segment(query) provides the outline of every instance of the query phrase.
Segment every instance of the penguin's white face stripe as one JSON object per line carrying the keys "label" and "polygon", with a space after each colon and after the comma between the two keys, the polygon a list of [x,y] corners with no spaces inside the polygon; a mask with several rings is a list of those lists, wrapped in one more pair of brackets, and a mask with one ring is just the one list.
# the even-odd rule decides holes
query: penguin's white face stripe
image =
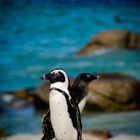
{"label": "penguin's white face stripe", "polygon": [[60,72],[63,73],[67,78],[67,75],[65,71],[59,69],[57,70],[53,70],[51,73],[51,74]]}
{"label": "penguin's white face stripe", "polygon": [[54,70],[50,73],[53,74],[53,73],[58,74],[60,72],[64,75],[66,82],[68,78],[68,76],[65,71],[61,70]]}

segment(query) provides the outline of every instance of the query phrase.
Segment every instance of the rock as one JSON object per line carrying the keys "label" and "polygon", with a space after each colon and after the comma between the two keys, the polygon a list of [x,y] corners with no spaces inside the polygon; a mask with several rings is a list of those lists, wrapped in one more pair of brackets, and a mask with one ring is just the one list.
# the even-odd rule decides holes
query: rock
{"label": "rock", "polygon": [[[0,105],[0,113],[4,113],[6,109],[10,108],[8,109],[10,109],[14,108],[12,109],[19,109],[23,108],[29,104],[29,102],[25,101],[22,99],[17,98],[15,92],[11,91],[13,92],[2,92],[0,93],[1,95],[1,101],[2,103]],[[17,91],[16,92],[17,94]]]}
{"label": "rock", "polygon": [[101,79],[97,81],[93,81],[89,86],[90,91],[88,103],[94,107],[95,109],[94,105],[103,110],[108,111],[126,111],[140,109],[140,82],[132,77],[119,74],[102,74],[101,77]]}
{"label": "rock", "polygon": [[87,55],[91,54],[97,50],[101,49],[112,48],[116,48],[133,49],[140,49],[140,34],[135,33],[124,30],[111,30],[107,31],[101,32],[94,36],[85,47],[80,50],[77,54],[80,55]]}
{"label": "rock", "polygon": [[84,133],[90,135],[94,137],[97,137],[106,139],[112,137],[111,132],[110,134],[109,130],[105,130],[101,131],[99,130],[95,130],[89,129],[88,131],[88,129],[84,131]]}
{"label": "rock", "polygon": [[4,132],[6,131],[0,128],[0,138],[5,137],[9,135],[7,132]]}
{"label": "rock", "polygon": [[28,88],[19,90],[6,92],[6,93],[15,97],[22,100],[29,102],[33,102],[33,96],[35,88],[36,87],[30,87],[32,88]]}
{"label": "rock", "polygon": [[[48,107],[48,101],[44,101],[43,98],[40,97],[36,92],[36,88],[28,88],[26,89],[22,89],[14,91],[2,92],[0,94],[2,96],[0,96],[3,102],[2,106],[0,106],[0,111],[3,111],[3,109],[8,108],[16,108],[14,109],[24,108],[30,104],[34,104],[36,111],[42,111],[42,112],[46,111],[47,105]],[[44,97],[46,97],[45,94]]]}
{"label": "rock", "polygon": [[[14,135],[6,138],[6,140],[40,140],[42,136],[42,134],[35,135],[29,134],[16,134],[18,135]],[[83,140],[106,140],[106,139],[95,137],[85,134],[83,134],[82,138],[83,136]]]}
{"label": "rock", "polygon": [[15,134],[17,135],[13,135],[6,138],[6,140],[40,140],[42,135],[40,134],[37,135],[33,134],[35,135],[31,134]]}
{"label": "rock", "polygon": [[50,83],[48,82],[46,82],[36,88],[35,92],[37,96],[43,100],[43,101],[48,103],[49,101],[49,95]]}
{"label": "rock", "polygon": [[[117,136],[107,139],[100,138],[95,136],[91,136],[86,134],[83,135],[83,140],[140,140],[140,136],[130,135],[121,135]],[[19,134],[11,136],[10,136],[5,139],[8,140],[40,140],[40,139],[42,136],[42,134],[35,135],[31,134]]]}
{"label": "rock", "polygon": [[130,135],[123,135],[125,134],[121,135],[108,139],[109,140],[140,140],[140,136]]}

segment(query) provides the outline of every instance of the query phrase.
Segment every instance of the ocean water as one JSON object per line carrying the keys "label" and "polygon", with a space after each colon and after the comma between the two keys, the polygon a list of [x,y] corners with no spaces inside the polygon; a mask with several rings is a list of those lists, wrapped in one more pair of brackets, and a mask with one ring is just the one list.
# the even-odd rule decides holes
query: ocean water
{"label": "ocean water", "polygon": [[[88,1],[70,0],[67,1],[63,0],[59,1],[53,0],[34,0],[30,1],[24,0],[15,0],[11,2],[7,0],[1,0],[0,3],[0,75],[0,91],[6,91],[26,88],[42,84],[40,77],[41,75],[54,68],[62,68],[66,70],[71,77],[75,77],[78,73],[83,72],[101,73],[104,72],[114,72],[121,73],[132,76],[135,78],[140,80],[140,51],[134,50],[111,49],[98,51],[90,56],[81,56],[83,57],[76,56],[76,52],[80,50],[91,38],[99,32],[114,29],[125,29],[134,32],[140,32],[140,14],[139,10],[140,6],[140,2],[135,0],[124,1],[114,0],[105,1],[101,0]],[[122,133],[135,134],[140,135],[140,112],[128,112],[128,113],[92,114],[83,115],[83,122],[84,128],[96,128],[100,129],[109,128],[114,135]],[[34,110],[32,107],[28,107],[24,110],[8,110],[3,114],[0,115],[0,127],[11,133],[41,133],[40,125],[41,117],[40,115],[34,116]]]}
{"label": "ocean water", "polygon": [[65,69],[72,78],[80,72],[93,72],[97,73],[108,72],[118,72],[133,76],[138,79],[140,79],[140,52],[136,50],[132,51],[124,50],[103,50],[96,53],[89,57],[79,57],[74,54],[81,49],[96,33],[111,29],[125,29],[134,32],[139,32],[140,28],[138,28],[140,24],[140,11],[139,13],[140,2],[132,1],[115,1],[115,0],[106,2],[102,1],[86,1],[77,2],[68,0],[69,2],[61,1],[61,3],[48,1],[34,1],[31,3],[25,0],[22,1],[17,1],[13,4],[1,5],[0,10],[0,69],[0,91],[15,90],[19,88],[24,88],[41,84],[40,76],[50,70],[54,68],[60,67]]}
{"label": "ocean water", "polygon": [[[139,135],[140,137],[140,125],[139,127],[140,121],[140,112],[138,111],[134,111],[134,112],[106,113],[100,113],[84,112],[82,115],[82,124],[83,130],[89,129],[102,130],[106,130],[108,129],[113,136],[115,136],[120,134]],[[28,134],[26,133],[34,134],[38,134],[42,133],[41,126],[42,114],[40,114],[34,115],[33,110],[32,112],[30,106],[29,108],[17,110],[14,110],[14,113],[12,113],[13,111],[7,115],[5,114],[0,115],[0,128],[4,129],[8,134]]]}

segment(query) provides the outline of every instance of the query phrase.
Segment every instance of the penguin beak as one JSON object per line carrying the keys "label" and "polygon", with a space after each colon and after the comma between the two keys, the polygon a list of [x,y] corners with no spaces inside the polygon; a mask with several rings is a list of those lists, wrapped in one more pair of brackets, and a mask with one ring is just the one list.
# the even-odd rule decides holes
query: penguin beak
{"label": "penguin beak", "polygon": [[42,75],[41,78],[43,80],[50,80],[51,78],[51,74],[50,73],[48,74]]}

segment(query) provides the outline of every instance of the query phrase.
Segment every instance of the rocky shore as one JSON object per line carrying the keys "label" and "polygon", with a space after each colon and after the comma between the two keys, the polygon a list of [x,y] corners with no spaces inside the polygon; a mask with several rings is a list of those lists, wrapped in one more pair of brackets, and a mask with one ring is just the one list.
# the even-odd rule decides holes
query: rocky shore
{"label": "rocky shore", "polygon": [[[139,96],[140,88],[140,81],[137,80],[132,77],[121,74],[115,73],[101,73],[101,79],[97,81],[93,81],[89,86],[89,99],[88,101],[85,109],[95,111],[122,111],[139,110],[140,108],[140,94]],[[140,34],[131,32],[126,30],[110,30],[102,32],[101,32],[94,36],[88,44],[81,50],[76,54],[81,55],[88,55],[94,53],[94,51],[105,48],[112,48],[135,49],[139,49],[140,47]],[[19,107],[27,103],[31,103],[34,104],[36,109],[38,110],[42,110],[44,111],[43,107],[48,105],[49,87],[49,83],[45,83],[36,87],[12,91],[1,92],[1,96],[4,101],[8,103],[7,105],[9,105],[15,107]],[[22,104],[17,104],[16,101],[19,100],[23,100]],[[71,83],[73,82],[73,78],[71,78]],[[9,100],[9,96],[10,98],[12,100]],[[7,102],[7,98],[8,96],[8,100]]]}
{"label": "rocky shore", "polygon": [[[12,136],[6,138],[6,140],[40,140],[42,136],[41,134],[37,135],[25,134],[26,135],[23,134],[19,135],[21,134]],[[86,134],[83,135],[83,140],[106,140],[106,139],[98,137],[94,137]]]}
{"label": "rocky shore", "polygon": [[[83,140],[140,140],[140,136],[128,135],[120,135],[112,138],[106,139],[107,138],[102,138],[95,136],[93,136],[85,134],[83,136]],[[6,140],[40,140],[40,139],[42,135],[41,134],[37,135],[25,134],[21,134],[12,136],[6,138]],[[4,140],[3,138],[2,140]]]}
{"label": "rocky shore", "polygon": [[[137,80],[129,76],[124,75],[115,73],[102,73],[101,75],[100,73],[101,78],[100,80],[94,81],[89,85],[89,97],[85,110],[92,111],[92,112],[97,111],[107,111],[111,112],[118,111],[122,111],[139,110],[140,108],[140,98],[139,94],[140,90],[140,81]],[[49,83],[47,82],[37,87],[24,89],[15,91],[5,92],[4,92],[0,94],[1,98],[5,104],[4,108],[23,108],[30,104],[34,105],[35,109],[38,111],[45,111],[48,104]],[[83,140],[135,140],[139,140],[140,138],[140,137],[136,136],[126,135],[121,135],[113,137],[109,130],[100,131],[98,130],[91,129],[87,129],[85,130],[84,131]],[[23,140],[27,139],[32,140],[39,140],[42,136],[42,134],[35,135],[27,134],[20,134],[7,136],[2,130],[2,135],[0,136],[4,136],[3,140]],[[72,85],[74,79],[72,77],[71,79],[71,83]]]}
{"label": "rocky shore", "polygon": [[[140,81],[137,80],[129,76],[124,75],[115,73],[102,73],[104,74],[100,74],[101,78],[100,80],[94,81],[89,85],[89,97],[85,110],[96,111],[124,111],[139,110],[140,108],[140,94],[139,96],[140,88]],[[5,92],[1,94],[2,97],[4,101],[6,101],[6,97],[4,96],[8,95],[10,96],[11,100],[9,100],[7,106],[9,103],[10,107],[22,107],[22,105],[24,105],[28,103],[30,103],[34,104],[35,108],[40,111],[40,110],[44,111],[44,110],[48,104],[49,88],[49,83],[47,82],[39,86],[38,87],[25,89],[15,91]],[[18,100],[21,100],[22,102],[21,104],[17,104]],[[71,79],[71,84],[73,81],[73,79]]]}
{"label": "rocky shore", "polygon": [[100,32],[91,39],[81,50],[76,53],[79,55],[89,55],[93,53],[98,50],[103,49],[112,48],[129,49],[127,50],[136,49],[140,49],[140,34],[131,32],[126,30],[107,30],[109,31]]}
{"label": "rocky shore", "polygon": [[[116,73],[100,73],[101,79],[93,82],[89,85],[89,98],[87,102],[86,106],[84,110],[94,112],[120,112],[120,111],[124,112],[129,111],[140,110],[140,81],[130,76],[122,74]],[[29,105],[33,105],[36,111],[42,112],[46,111],[46,107],[48,106],[49,92],[49,84],[50,83],[46,82],[36,87],[32,87],[24,89],[14,91],[10,91],[0,92],[0,96],[2,103],[0,106],[0,114],[4,110],[8,108],[12,108],[17,109],[23,108]],[[88,44],[76,54],[80,56],[85,55],[91,55],[96,51],[102,49],[112,48],[129,49],[127,50],[136,49],[140,49],[140,35],[137,33],[133,33],[129,31],[121,30],[112,30],[99,33],[91,39]],[[112,136],[109,131],[103,131],[101,132],[97,130],[84,130],[83,140],[140,140],[140,136],[125,135],[121,135],[113,137]],[[39,140],[42,136],[42,134],[35,135],[27,134],[20,134],[9,136],[7,138],[7,134],[3,131],[0,131],[0,136],[6,136],[6,140],[26,140],[24,139],[33,140]],[[73,82],[74,78],[71,78],[71,85]]]}

